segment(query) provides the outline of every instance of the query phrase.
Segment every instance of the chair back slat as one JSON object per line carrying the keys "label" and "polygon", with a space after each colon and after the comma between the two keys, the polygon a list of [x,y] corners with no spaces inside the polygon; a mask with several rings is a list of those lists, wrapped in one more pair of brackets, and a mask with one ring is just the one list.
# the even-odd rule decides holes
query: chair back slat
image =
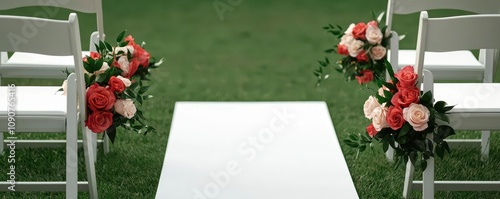
{"label": "chair back slat", "polygon": [[2,27],[0,30],[0,51],[17,52],[27,52],[51,55],[72,55],[74,53],[68,44],[71,40],[70,35],[70,31],[68,21],[54,20],[30,17],[12,16],[4,16],[0,16],[0,26]]}
{"label": "chair back slat", "polygon": [[439,52],[461,50],[467,50],[488,49],[484,56],[485,65],[492,65],[495,58],[494,49],[500,49],[500,14],[470,15],[449,17],[437,18],[429,18],[427,11],[421,11],[417,41],[415,70],[419,76],[418,82],[422,82],[422,74],[425,52]]}
{"label": "chair back slat", "polygon": [[386,19],[387,31],[392,31],[392,26],[393,14],[408,14],[415,13],[423,11],[435,10],[440,9],[446,9],[459,10],[471,12],[478,14],[496,14],[500,13],[500,0],[388,0],[388,4],[386,13],[387,15]]}
{"label": "chair back slat", "polygon": [[91,0],[49,0],[45,1],[37,0],[0,0],[0,10],[6,10],[25,7],[38,6],[49,6],[59,8],[64,8],[80,12],[89,13],[97,13],[99,8],[101,7],[100,4],[95,4],[101,1]]}

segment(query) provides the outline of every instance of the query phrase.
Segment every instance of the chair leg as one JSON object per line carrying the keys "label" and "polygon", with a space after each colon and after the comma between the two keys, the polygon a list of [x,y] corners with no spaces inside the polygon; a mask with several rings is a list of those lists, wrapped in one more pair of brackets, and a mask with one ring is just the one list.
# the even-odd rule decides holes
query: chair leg
{"label": "chair leg", "polygon": [[490,131],[482,131],[481,142],[481,153],[482,159],[483,161],[488,159],[489,153],[489,145]]}
{"label": "chair leg", "polygon": [[93,148],[93,143],[91,142],[93,133],[87,128],[83,128],[82,131],[83,137],[82,135],[85,160],[86,167],[87,179],[89,188],[89,198],[93,199],[97,199],[98,198],[97,191],[96,176],[95,171],[95,158],[92,156],[94,155]]}
{"label": "chair leg", "polygon": [[[430,157],[427,161],[427,168],[424,170],[423,175],[423,199],[434,199],[434,173],[435,165],[434,161],[435,161],[434,157]],[[433,134],[431,133],[426,136],[427,138],[428,139],[433,140]]]}
{"label": "chair leg", "polygon": [[393,162],[394,156],[394,149],[391,147],[390,146],[386,152],[386,157],[388,161]]}
{"label": "chair leg", "polygon": [[78,198],[78,186],[77,188],[78,180],[78,168],[77,139],[76,121],[74,122],[68,122],[67,132],[66,137],[66,198],[69,199]]}
{"label": "chair leg", "polygon": [[3,132],[0,132],[0,155],[3,154],[4,150],[5,143],[4,142],[4,137]]}
{"label": "chair leg", "polygon": [[88,132],[91,136],[90,135],[92,142],[91,140],[93,152],[94,162],[94,164],[97,160],[97,135],[96,133]]}
{"label": "chair leg", "polygon": [[110,149],[109,148],[110,139],[109,138],[106,133],[103,138],[103,148],[104,154],[108,154]]}
{"label": "chair leg", "polygon": [[414,169],[415,169],[413,165],[412,165],[410,161],[408,161],[406,167],[405,177],[403,193],[403,198],[408,199],[410,195],[412,190],[411,190],[413,182],[414,174]]}

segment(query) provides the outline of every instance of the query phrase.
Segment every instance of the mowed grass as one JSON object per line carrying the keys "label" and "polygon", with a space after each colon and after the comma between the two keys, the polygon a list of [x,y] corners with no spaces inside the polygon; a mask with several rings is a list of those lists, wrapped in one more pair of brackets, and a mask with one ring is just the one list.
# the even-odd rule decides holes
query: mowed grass
{"label": "mowed grass", "polygon": [[[230,11],[224,13],[221,21],[211,1],[103,1],[105,31],[109,41],[113,41],[117,34],[125,29],[139,41],[147,41],[146,49],[156,58],[165,57],[165,63],[153,73],[150,94],[156,96],[141,107],[149,120],[159,131],[155,133],[140,135],[119,129],[116,141],[111,147],[111,152],[105,156],[99,151],[96,167],[99,198],[154,198],[164,157],[175,101],[326,101],[340,142],[351,133],[363,133],[368,122],[362,115],[362,104],[371,93],[354,82],[346,83],[341,74],[332,73],[331,78],[320,87],[315,87],[316,79],[311,73],[317,66],[316,60],[324,58],[323,50],[337,44],[330,35],[324,33],[321,27],[329,23],[347,27],[349,23],[372,20],[370,11],[385,11],[387,1],[368,1],[364,0],[334,1],[321,0],[313,1],[294,0],[284,1],[245,0]],[[342,149],[360,198],[400,198],[403,190],[404,171],[403,167],[395,169],[393,165],[385,160],[381,147],[377,145],[356,157],[356,151],[341,142]],[[443,160],[437,160],[436,180],[500,180],[498,167],[500,139],[496,133],[491,136],[490,160],[483,162],[479,161],[479,150],[457,149]],[[17,149],[16,154],[16,180],[64,180],[64,149]],[[408,37],[400,44],[404,48],[415,47],[418,14],[396,17],[394,29]],[[436,198],[500,198],[500,192],[436,192]],[[95,29],[95,16],[79,12],[83,48],[87,48],[90,33]],[[0,193],[0,198],[65,198],[64,193]],[[2,79],[2,84],[38,84],[59,85],[62,81]],[[28,8],[0,12],[0,14],[15,14],[32,16],[43,8]],[[0,179],[7,178],[8,167],[6,155],[0,158]],[[461,12],[438,11],[429,13],[431,17],[457,14]],[[80,154],[80,180],[86,180],[82,153]],[[59,8],[57,18],[65,20],[70,12]],[[27,134],[23,138],[54,137],[49,135]],[[412,199],[421,197],[420,192],[412,192]],[[87,193],[79,193],[79,199],[88,197]],[[420,178],[421,171],[417,171],[416,176]],[[455,137],[464,137],[463,133]],[[478,137],[476,133],[469,137]]]}

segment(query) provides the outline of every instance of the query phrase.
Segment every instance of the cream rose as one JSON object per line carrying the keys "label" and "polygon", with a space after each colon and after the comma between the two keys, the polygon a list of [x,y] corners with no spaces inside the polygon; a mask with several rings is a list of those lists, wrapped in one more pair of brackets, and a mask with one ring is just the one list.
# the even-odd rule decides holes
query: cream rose
{"label": "cream rose", "polygon": [[365,43],[359,40],[353,40],[351,44],[347,46],[348,48],[349,55],[352,57],[357,57],[358,54],[363,50],[362,48],[364,44]]}
{"label": "cream rose", "polygon": [[128,87],[131,85],[131,81],[128,79],[124,77],[119,75],[119,76],[116,77],[121,80],[127,88]]}
{"label": "cream rose", "polygon": [[130,64],[127,57],[125,56],[120,56],[120,57],[117,62],[118,62],[119,66],[119,68],[123,71],[122,74],[124,76],[128,73],[129,69],[129,64]]}
{"label": "cream rose", "polygon": [[389,125],[386,120],[387,108],[385,107],[385,103],[382,104],[374,109],[371,116],[372,118],[372,123],[374,127],[377,131],[379,131],[383,128],[389,127]]}
{"label": "cream rose", "polygon": [[406,121],[413,127],[415,131],[421,131],[425,130],[428,126],[429,117],[430,115],[430,111],[424,106],[420,104],[411,103],[409,107],[403,109],[403,116]]}
{"label": "cream rose", "polygon": [[352,36],[352,32],[354,27],[355,27],[355,24],[353,23],[352,22],[344,33],[345,35],[349,35]]}
{"label": "cream rose", "polygon": [[380,44],[382,40],[383,36],[383,35],[381,31],[378,27],[374,26],[368,26],[367,30],[366,31],[365,36],[368,42],[373,45],[378,44]]}
{"label": "cream rose", "polygon": [[341,40],[339,44],[340,45],[350,46],[353,41],[355,41],[354,37],[351,35],[343,35],[341,38]]}
{"label": "cream rose", "polygon": [[62,95],[67,95],[67,80],[64,80],[62,86],[63,91]]}
{"label": "cream rose", "polygon": [[115,101],[114,107],[115,111],[121,115],[129,119],[131,119],[135,114],[137,110],[131,99],[119,99]]}
{"label": "cream rose", "polygon": [[97,75],[104,73],[108,68],[109,70],[109,66],[107,62],[103,62],[103,64],[99,70],[94,72],[96,76]]}
{"label": "cream rose", "polygon": [[380,106],[380,105],[375,97],[371,96],[369,96],[369,97],[365,102],[363,108],[364,113],[366,118],[368,119],[372,119],[372,113],[375,108]]}
{"label": "cream rose", "polygon": [[127,53],[127,51],[132,55],[134,54],[134,50],[133,46],[128,45],[124,47],[116,47],[114,51],[116,53],[114,54],[119,54],[120,50],[121,51],[125,54]]}
{"label": "cream rose", "polygon": [[376,46],[372,48],[371,47],[371,51],[370,54],[373,60],[379,60],[383,58],[386,54],[386,48],[380,45],[378,45]]}

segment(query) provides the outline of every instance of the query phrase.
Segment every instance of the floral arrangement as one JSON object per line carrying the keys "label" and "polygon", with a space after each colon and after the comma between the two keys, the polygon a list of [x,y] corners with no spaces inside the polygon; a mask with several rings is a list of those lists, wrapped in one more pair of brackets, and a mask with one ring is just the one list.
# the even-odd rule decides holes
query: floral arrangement
{"label": "floral arrangement", "polygon": [[[367,23],[362,22],[350,24],[347,30],[343,31],[342,27],[338,25],[337,26],[329,25],[322,28],[328,32],[340,39],[340,42],[330,49],[325,50],[326,53],[331,53],[335,52],[343,56],[340,60],[336,62],[337,67],[335,69],[344,74],[344,75],[348,81],[355,79],[357,80],[359,84],[365,84],[374,80],[377,79],[383,80],[385,76],[385,67],[384,62],[386,59],[386,54],[391,34],[386,32],[386,27],[379,28],[379,22],[383,19],[384,13],[381,13],[377,18],[373,12],[374,20]],[[329,60],[326,56],[324,61],[319,61],[320,67],[314,71],[314,75],[318,78],[318,85],[323,80],[328,78],[330,76],[325,68],[331,65]]]}
{"label": "floral arrangement", "polygon": [[[422,95],[416,81],[418,76],[414,71],[413,66],[407,66],[401,69],[398,73],[394,74],[388,61],[387,66],[391,80],[388,82],[376,80],[378,87],[378,93],[369,97],[366,101],[363,108],[364,116],[372,122],[366,128],[366,135],[350,135],[348,139],[344,140],[347,145],[357,148],[361,152],[365,150],[368,144],[371,144],[373,139],[380,141],[382,144],[384,152],[387,151],[389,146],[395,149],[395,156],[397,165],[403,162],[406,163],[409,159],[414,166],[418,160],[424,171],[427,165],[426,161],[435,154],[443,159],[445,150],[449,152],[449,147],[447,142],[443,140],[454,133],[453,128],[448,125],[449,119],[446,113],[451,110],[454,106],[447,106],[445,101],[440,101],[433,103],[432,93],[429,91]],[[427,138],[427,134],[433,134],[433,141]]]}
{"label": "floral arrangement", "polygon": [[[120,126],[126,129],[145,134],[155,130],[155,128],[145,123],[146,119],[143,114],[139,109],[138,105],[142,105],[143,101],[151,98],[154,96],[144,94],[148,91],[149,86],[144,85],[143,81],[147,81],[150,74],[150,69],[158,67],[164,60],[156,61],[144,48],[145,42],[140,45],[135,43],[134,38],[130,35],[125,38],[125,30],[118,35],[117,40],[117,47],[112,47],[109,43],[102,41],[95,45],[97,52],[91,52],[90,56],[83,57],[83,64],[85,71],[85,81],[87,89],[86,98],[87,118],[85,122],[86,126],[94,133],[106,133],[113,143],[116,135],[116,127]],[[63,90],[66,91],[66,80],[63,84]]]}

